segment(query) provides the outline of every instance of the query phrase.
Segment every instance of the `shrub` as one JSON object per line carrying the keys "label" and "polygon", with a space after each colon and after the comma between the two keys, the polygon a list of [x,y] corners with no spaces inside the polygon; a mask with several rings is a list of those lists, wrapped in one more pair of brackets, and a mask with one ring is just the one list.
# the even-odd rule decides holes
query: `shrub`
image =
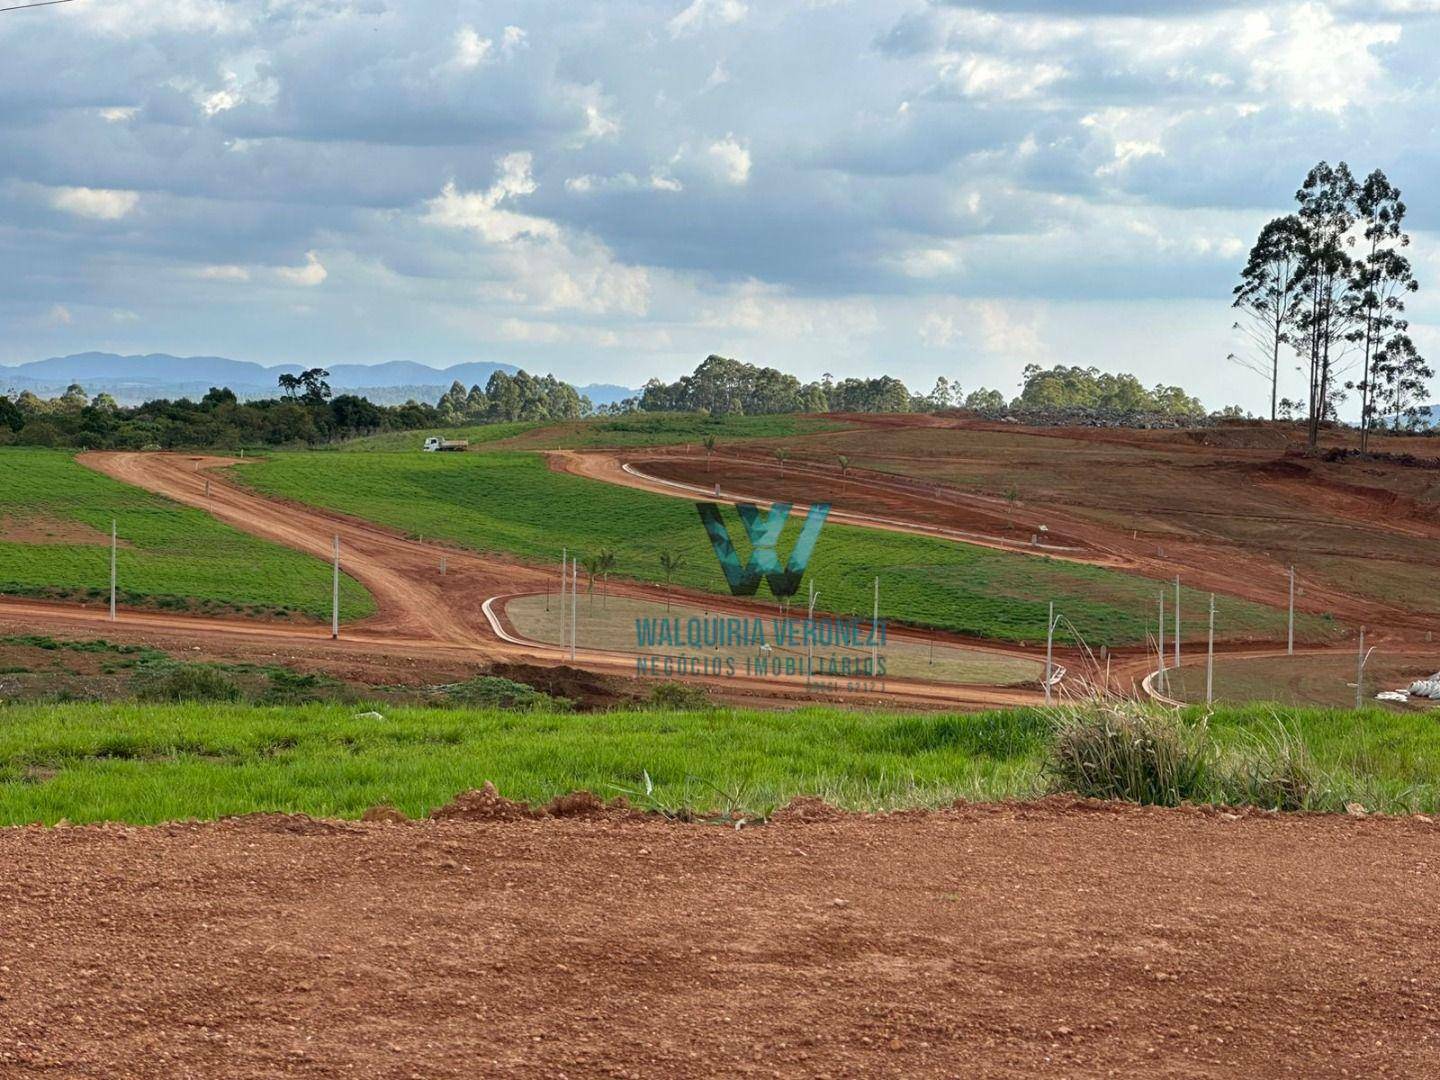
{"label": "shrub", "polygon": [[662,682],[652,687],[649,696],[649,704],[656,708],[679,711],[709,708],[710,703],[709,695],[705,687],[674,682]]}
{"label": "shrub", "polygon": [[150,665],[139,671],[133,680],[137,695],[142,700],[154,702],[236,701],[242,697],[241,688],[222,672],[206,665],[178,665]]}
{"label": "shrub", "polygon": [[1218,792],[1217,756],[1206,722],[1191,724],[1174,714],[1150,711],[1134,706],[1108,704],[1078,709],[1060,714],[1048,749],[1046,766],[1055,789],[1100,799],[1119,799],[1145,804],[1175,806],[1184,801],[1206,800]]}
{"label": "shrub", "polygon": [[1277,720],[1273,729],[1261,735],[1250,735],[1240,751],[1233,756],[1227,783],[1230,801],[1280,810],[1295,811],[1311,808],[1319,796],[1322,786],[1319,774],[1304,743]]}
{"label": "shrub", "polygon": [[573,702],[563,697],[554,697],[527,684],[496,676],[485,675],[440,688],[442,694],[453,704],[506,709],[569,711],[573,706]]}

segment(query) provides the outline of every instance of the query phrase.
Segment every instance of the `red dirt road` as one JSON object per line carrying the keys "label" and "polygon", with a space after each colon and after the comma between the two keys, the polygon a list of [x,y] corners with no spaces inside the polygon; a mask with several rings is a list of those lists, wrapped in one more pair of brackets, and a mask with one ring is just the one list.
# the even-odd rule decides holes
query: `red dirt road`
{"label": "red dirt road", "polygon": [[[341,536],[343,569],[371,590],[378,609],[374,617],[343,627],[340,641],[330,641],[327,627],[126,611],[117,623],[109,623],[100,609],[30,601],[0,600],[0,626],[18,625],[26,631],[103,632],[111,640],[156,642],[193,639],[212,649],[253,650],[268,642],[294,659],[353,655],[358,662],[378,651],[422,662],[429,657],[448,665],[464,660],[476,665],[499,662],[553,665],[572,662],[562,648],[504,640],[494,632],[482,608],[488,598],[553,588],[553,573],[510,560],[421,543],[366,521],[299,504],[270,499],[230,483],[214,469],[236,463],[231,458],[150,453],[112,452],[80,454],[80,462],[112,477],[206,511],[239,530],[329,560],[332,535]],[[843,694],[811,694],[771,679],[737,677],[700,679],[721,700],[750,704],[820,700],[935,708],[992,708],[1033,704],[1042,699],[1038,690],[887,679],[879,693],[847,688]],[[614,675],[635,676],[634,655],[580,648],[572,666]],[[659,591],[627,583],[614,591],[655,598]],[[695,593],[710,608],[726,609],[726,599]],[[438,572],[442,554],[448,563],[445,577]]]}
{"label": "red dirt road", "polygon": [[1440,1074],[1440,937],[1433,932],[1440,827],[1419,819],[1222,815],[1048,802],[863,819],[792,821],[742,829],[603,819],[379,825],[268,818],[152,828],[28,828],[0,830],[0,1076],[11,1077],[386,1077],[1045,1076],[1306,1077]]}

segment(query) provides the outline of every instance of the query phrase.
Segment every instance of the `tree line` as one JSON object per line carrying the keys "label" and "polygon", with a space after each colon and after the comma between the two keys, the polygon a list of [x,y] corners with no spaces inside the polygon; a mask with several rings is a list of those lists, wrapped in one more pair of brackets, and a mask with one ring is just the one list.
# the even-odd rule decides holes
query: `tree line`
{"label": "tree line", "polygon": [[934,412],[949,409],[1020,415],[1079,410],[1122,418],[1138,414],[1203,417],[1203,406],[1180,388],[1160,385],[1147,390],[1133,375],[1104,373],[1094,368],[1026,366],[1020,395],[1008,401],[999,391],[982,387],[965,394],[959,383],[940,376],[929,394],[915,394],[893,376],[835,380],[828,374],[808,384],[775,369],[711,355],[691,373],[670,384],[653,378],[637,396],[597,409],[571,385],[548,375],[495,371],[484,388],[454,383],[435,405],[414,401],[388,407],[354,394],[333,395],[326,370],[318,368],[278,377],[279,398],[242,401],[228,388],[213,388],[198,401],[160,399],[127,408],[105,392],[91,397],[76,383],[58,397],[45,399],[28,390],[12,396],[0,396],[0,443],[102,449],[239,448],[245,446],[315,446],[378,433],[513,421],[558,421],[641,412],[704,412],[715,416],[805,412]]}
{"label": "tree line", "polygon": [[929,393],[912,393],[902,381],[891,376],[834,380],[830,374],[809,383],[777,370],[711,354],[691,373],[670,384],[655,378],[646,383],[640,395],[615,405],[615,411],[707,412],[713,415],[812,412],[933,412],[952,408],[984,412],[1027,412],[1079,409],[1116,415],[1153,414],[1182,417],[1204,417],[1204,406],[1180,387],[1160,384],[1147,390],[1134,375],[1104,373],[1095,368],[1028,365],[1023,369],[1021,394],[1008,400],[1001,391],[984,387],[965,393],[959,382],[940,376]]}
{"label": "tree line", "polygon": [[89,396],[79,384],[71,384],[61,396],[45,399],[27,390],[15,395],[0,395],[0,444],[113,449],[318,445],[388,431],[404,431],[474,423],[575,418],[589,413],[591,404],[572,387],[549,376],[494,372],[483,391],[477,386],[467,391],[457,382],[437,405],[413,401],[393,406],[378,405],[357,394],[332,395],[325,369],[315,367],[299,374],[282,374],[278,381],[281,397],[241,402],[229,388],[212,388],[202,399],[154,400],[133,407],[120,406],[108,392]]}
{"label": "tree line", "polygon": [[[1407,331],[1406,298],[1420,287],[1404,250],[1411,242],[1403,227],[1406,211],[1400,192],[1378,168],[1359,182],[1345,161],[1333,166],[1323,161],[1310,170],[1296,194],[1297,211],[1271,220],[1262,228],[1233,291],[1233,306],[1242,314],[1236,325],[1247,345],[1230,358],[1267,379],[1271,392],[1271,419],[1288,418],[1303,410],[1311,448],[1317,445],[1321,423],[1337,419],[1337,409],[1351,391],[1359,396],[1361,450],[1367,449],[1370,430],[1382,423],[1396,429],[1414,426],[1432,371]],[[1303,400],[1279,397],[1281,359],[1294,354],[1308,385]]]}

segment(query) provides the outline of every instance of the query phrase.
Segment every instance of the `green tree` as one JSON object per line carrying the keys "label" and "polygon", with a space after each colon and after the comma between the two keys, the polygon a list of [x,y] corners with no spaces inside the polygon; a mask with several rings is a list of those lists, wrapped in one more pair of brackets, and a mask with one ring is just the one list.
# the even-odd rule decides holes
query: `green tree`
{"label": "green tree", "polygon": [[1233,327],[1244,336],[1246,344],[1240,353],[1231,353],[1229,359],[1262,376],[1269,382],[1271,391],[1271,420],[1277,419],[1279,362],[1282,350],[1292,344],[1299,294],[1303,228],[1300,218],[1293,214],[1274,219],[1263,227],[1242,271],[1240,283],[1234,287],[1232,306],[1243,314]]}
{"label": "green tree", "polygon": [[660,553],[659,562],[665,578],[666,590],[666,611],[670,611],[671,599],[671,587],[674,578],[685,565],[685,558],[681,553],[666,550]]}

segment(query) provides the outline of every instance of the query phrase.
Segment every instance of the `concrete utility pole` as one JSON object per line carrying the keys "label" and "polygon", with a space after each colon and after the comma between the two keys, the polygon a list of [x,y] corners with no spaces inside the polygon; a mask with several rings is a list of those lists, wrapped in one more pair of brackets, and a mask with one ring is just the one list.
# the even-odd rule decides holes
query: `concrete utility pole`
{"label": "concrete utility pole", "polygon": [[116,622],[117,562],[117,550],[118,542],[116,521],[112,518],[112,540],[110,556],[110,585],[109,608],[109,621]]}
{"label": "concrete utility pole", "polygon": [[1215,600],[1213,592],[1210,596],[1209,609],[1209,624],[1206,673],[1206,701],[1208,705],[1213,701],[1213,656],[1214,634]]}
{"label": "concrete utility pole", "polygon": [[1356,698],[1355,707],[1357,711],[1362,708],[1363,690],[1363,671],[1368,655],[1365,650],[1365,630],[1362,625],[1359,632],[1357,657]]}
{"label": "concrete utility pole", "polygon": [[807,625],[806,629],[807,645],[807,687],[813,678],[813,646],[814,642],[813,621],[813,614],[819,594],[814,589],[813,579],[809,583],[809,597],[807,607]]}
{"label": "concrete utility pole", "polygon": [[874,602],[872,618],[872,662],[871,677],[875,678],[878,674],[878,643],[879,579],[877,575],[874,580]]}
{"label": "concrete utility pole", "polygon": [[442,554],[440,558],[440,574],[442,577],[446,575],[446,556]]}
{"label": "concrete utility pole", "polygon": [[561,576],[559,596],[559,610],[560,616],[559,643],[563,649],[566,639],[566,580],[568,568],[568,549],[562,546],[562,555]]}
{"label": "concrete utility pole", "polygon": [[1174,629],[1173,641],[1174,657],[1174,666],[1177,670],[1181,665],[1181,629],[1180,578],[1177,573],[1175,580]]}
{"label": "concrete utility pole", "polygon": [[1157,682],[1162,693],[1164,692],[1166,680],[1164,631],[1165,627],[1164,608],[1164,590],[1160,591],[1159,598],[1158,634],[1158,673]]}
{"label": "concrete utility pole", "polygon": [[1049,603],[1049,611],[1047,625],[1047,638],[1046,659],[1044,677],[1045,702],[1047,706],[1051,704],[1051,687],[1053,675],[1053,632],[1055,625],[1054,603],[1052,599]]}
{"label": "concrete utility pole", "polygon": [[332,639],[339,639],[339,606],[340,584],[340,536],[336,533],[333,538],[332,606]]}
{"label": "concrete utility pole", "polygon": [[1287,655],[1293,655],[1294,649],[1294,607],[1295,585],[1294,567],[1291,565],[1288,572],[1289,576],[1289,595],[1287,649]]}
{"label": "concrete utility pole", "polygon": [[573,663],[575,659],[578,634],[578,557],[572,560],[571,595],[571,639],[570,658]]}

